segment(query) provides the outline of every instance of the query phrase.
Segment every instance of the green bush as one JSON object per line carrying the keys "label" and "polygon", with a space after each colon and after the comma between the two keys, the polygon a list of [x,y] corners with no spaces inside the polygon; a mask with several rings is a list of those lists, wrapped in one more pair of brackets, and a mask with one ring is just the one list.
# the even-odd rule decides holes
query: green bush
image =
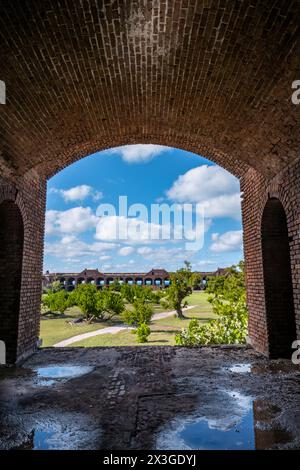
{"label": "green bush", "polygon": [[72,300],[73,304],[78,306],[84,314],[87,320],[92,319],[95,315],[96,317],[98,312],[97,297],[97,289],[95,285],[91,284],[81,284],[74,289],[70,295],[70,297]]}
{"label": "green bush", "polygon": [[48,294],[43,294],[42,299],[42,313],[45,313],[47,308],[52,312],[58,312],[62,315],[68,307],[71,306],[71,301],[70,296],[68,292],[64,290],[60,290],[55,292],[49,291]]}
{"label": "green bush", "polygon": [[153,308],[150,304],[146,304],[146,303],[140,300],[137,301],[133,303],[133,310],[125,310],[122,315],[122,318],[124,322],[130,325],[136,325],[149,324],[152,316],[153,314]]}
{"label": "green bush", "polygon": [[151,332],[150,328],[147,324],[143,323],[136,329],[138,330],[135,331],[137,335],[137,339],[138,343],[144,343],[148,342],[148,338]]}
{"label": "green bush", "polygon": [[191,346],[215,344],[241,344],[245,343],[248,332],[248,313],[246,303],[246,295],[244,277],[244,264],[240,263],[238,266],[234,266],[228,270],[224,276],[219,276],[209,282],[209,291],[212,295],[209,299],[213,308],[213,312],[217,315],[216,319],[210,320],[206,325],[201,325],[198,320],[194,319],[190,322],[188,328],[182,330],[175,338],[177,345]]}

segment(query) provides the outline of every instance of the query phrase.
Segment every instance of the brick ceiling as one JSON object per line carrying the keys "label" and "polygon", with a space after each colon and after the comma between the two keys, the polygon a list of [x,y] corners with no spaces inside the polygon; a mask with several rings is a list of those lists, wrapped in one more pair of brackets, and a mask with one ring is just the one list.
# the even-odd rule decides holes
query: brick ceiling
{"label": "brick ceiling", "polygon": [[8,104],[0,106],[0,159],[11,171],[22,174],[33,168],[47,177],[73,161],[99,149],[127,143],[160,143],[195,151],[215,161],[236,174],[241,174],[249,165],[270,177],[299,156],[300,140],[299,108],[291,103],[291,82],[300,78],[300,1],[285,0],[179,0],[121,0],[117,1],[85,0],[0,0],[0,79],[6,82]]}

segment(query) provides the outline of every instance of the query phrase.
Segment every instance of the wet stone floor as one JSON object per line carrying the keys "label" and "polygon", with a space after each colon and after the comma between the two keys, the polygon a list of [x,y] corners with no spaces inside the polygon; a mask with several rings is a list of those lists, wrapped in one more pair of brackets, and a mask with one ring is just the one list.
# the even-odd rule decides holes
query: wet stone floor
{"label": "wet stone floor", "polygon": [[117,348],[89,348],[43,349],[36,353],[20,367],[0,367],[0,449],[179,449],[291,449],[300,448],[300,368],[287,360],[270,361],[249,348],[208,347],[202,348],[158,347],[123,347]]}

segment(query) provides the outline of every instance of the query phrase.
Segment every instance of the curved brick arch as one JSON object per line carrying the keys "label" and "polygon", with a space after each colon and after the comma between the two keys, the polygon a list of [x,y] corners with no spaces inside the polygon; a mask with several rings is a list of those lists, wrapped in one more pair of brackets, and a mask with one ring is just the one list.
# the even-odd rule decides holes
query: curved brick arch
{"label": "curved brick arch", "polygon": [[[164,144],[183,146],[188,149],[188,143],[201,146],[194,150],[209,158],[205,145],[230,158],[243,162],[269,178],[298,157],[300,129],[296,106],[291,103],[292,83],[300,73],[300,3],[294,0],[288,0],[279,6],[271,0],[255,0],[251,4],[246,0],[221,4],[218,0],[185,2],[149,0],[102,2],[91,0],[78,5],[70,0],[53,0],[46,4],[37,0],[17,0],[0,5],[1,78],[6,84],[7,104],[1,108],[0,121],[1,136],[0,155],[10,169],[21,175],[37,167],[44,178],[74,160],[74,155],[68,159],[72,148],[77,145],[79,153],[88,141],[101,143],[84,153],[130,141],[155,141],[160,134]],[[114,144],[111,134],[118,136]]]}
{"label": "curved brick arch", "polygon": [[45,163],[43,162],[37,165],[36,170],[38,173],[43,175],[47,178],[49,178],[69,165],[85,157],[100,151],[118,147],[125,145],[140,144],[155,144],[180,149],[197,154],[219,165],[240,179],[248,170],[250,165],[240,160],[238,160],[218,151],[214,148],[209,146],[207,142],[204,144],[191,140],[188,135],[181,139],[177,136],[150,135],[146,136],[141,133],[134,136],[125,135],[116,137],[112,136],[105,141],[97,140],[74,146],[69,149],[66,153],[61,153],[55,158],[49,162]]}

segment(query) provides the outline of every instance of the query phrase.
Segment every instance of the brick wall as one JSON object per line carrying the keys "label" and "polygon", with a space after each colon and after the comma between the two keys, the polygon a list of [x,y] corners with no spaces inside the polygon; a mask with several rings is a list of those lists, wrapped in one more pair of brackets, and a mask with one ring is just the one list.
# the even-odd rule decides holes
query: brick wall
{"label": "brick wall", "polygon": [[[277,290],[280,283],[276,275],[275,269],[281,255],[279,252],[276,260],[267,259],[264,261],[274,263],[274,277],[266,279],[266,272],[264,273],[261,230],[263,213],[269,198],[277,198],[281,203],[284,209],[286,217],[290,252],[290,264],[293,287],[293,308],[295,313],[296,333],[300,339],[300,245],[299,241],[300,227],[300,209],[299,205],[300,191],[300,162],[296,162],[268,182],[255,170],[251,169],[241,178],[241,188],[244,194],[242,206],[244,237],[244,251],[246,263],[247,297],[249,312],[249,335],[253,346],[258,350],[270,356],[282,355],[281,353],[270,348],[270,341],[276,330],[276,319],[278,319],[278,310],[269,311],[267,316],[265,297],[266,292],[270,292],[270,281],[275,294],[278,294]],[[282,328],[280,332],[281,337],[287,335],[286,343],[290,342],[289,333],[285,330],[288,319],[288,313],[291,307],[287,304],[285,311],[279,314],[287,316],[282,323]],[[287,274],[285,261],[289,253],[285,252],[285,258],[281,260],[282,276],[286,279]],[[269,284],[265,290],[265,283]],[[265,241],[270,244],[271,240]]]}
{"label": "brick wall", "polygon": [[[34,350],[39,333],[41,284],[43,249],[44,225],[46,183],[33,171],[20,178],[11,178],[10,181],[0,177],[0,212],[8,214],[1,225],[1,259],[0,280],[5,278],[4,286],[7,296],[11,295],[15,298],[6,303],[7,308],[1,314],[0,339],[2,331],[6,336],[7,348],[11,359],[16,355],[19,360]],[[9,337],[4,330],[3,315],[7,318],[10,328],[10,333]],[[20,266],[20,251],[22,243],[22,224],[24,233],[22,266]],[[1,285],[0,299],[4,298],[3,290]],[[8,269],[12,269],[13,277],[8,274]],[[19,271],[21,267],[22,273],[21,279],[19,279]],[[9,206],[9,211],[5,210],[5,206]],[[15,342],[17,338],[17,346],[15,351]],[[17,321],[19,308],[19,321]],[[15,250],[9,250],[11,246]],[[5,273],[3,268],[5,262]]]}

